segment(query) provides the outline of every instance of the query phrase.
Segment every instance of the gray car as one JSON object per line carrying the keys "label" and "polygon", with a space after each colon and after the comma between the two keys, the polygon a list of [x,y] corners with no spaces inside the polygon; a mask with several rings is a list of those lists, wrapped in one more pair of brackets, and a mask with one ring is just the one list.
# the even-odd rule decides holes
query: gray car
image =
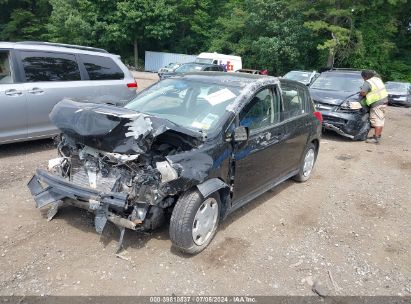
{"label": "gray car", "polygon": [[123,105],[135,97],[137,84],[131,73],[121,61],[118,55],[111,54],[104,50],[95,48],[40,42],[20,42],[16,43],[0,42],[0,144],[50,137],[60,132],[50,121],[49,114],[56,103],[65,98],[70,98],[82,102],[104,103],[116,105]]}
{"label": "gray car", "polygon": [[385,84],[388,94],[388,101],[389,105],[396,106],[398,106],[411,107],[411,83],[403,82],[386,82]]}
{"label": "gray car", "polygon": [[314,82],[320,75],[321,74],[316,71],[300,71],[294,70],[296,71],[291,71],[284,75],[283,78],[297,81],[304,84],[304,85],[308,86]]}

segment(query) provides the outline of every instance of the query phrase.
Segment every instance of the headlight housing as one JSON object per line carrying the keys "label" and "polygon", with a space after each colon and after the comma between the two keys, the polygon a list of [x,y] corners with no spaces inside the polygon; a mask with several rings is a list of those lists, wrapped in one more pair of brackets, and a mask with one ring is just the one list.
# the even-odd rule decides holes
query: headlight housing
{"label": "headlight housing", "polygon": [[343,102],[340,107],[341,110],[357,111],[362,109],[362,106],[360,102],[356,101],[351,101],[347,100]]}

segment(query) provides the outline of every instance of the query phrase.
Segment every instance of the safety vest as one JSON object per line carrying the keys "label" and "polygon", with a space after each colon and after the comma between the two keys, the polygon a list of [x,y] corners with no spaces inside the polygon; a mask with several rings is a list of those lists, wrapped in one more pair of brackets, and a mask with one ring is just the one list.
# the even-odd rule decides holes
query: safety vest
{"label": "safety vest", "polygon": [[374,103],[387,97],[388,97],[388,94],[386,90],[385,86],[383,82],[380,78],[376,77],[369,78],[371,79],[366,80],[370,86],[371,87],[371,91],[370,92],[366,94],[366,102],[367,106],[369,106]]}

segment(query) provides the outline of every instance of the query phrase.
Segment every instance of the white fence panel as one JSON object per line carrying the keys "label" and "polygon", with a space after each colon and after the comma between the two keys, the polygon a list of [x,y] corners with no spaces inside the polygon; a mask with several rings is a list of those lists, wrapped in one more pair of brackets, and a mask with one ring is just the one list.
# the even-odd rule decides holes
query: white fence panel
{"label": "white fence panel", "polygon": [[157,72],[161,68],[171,63],[183,63],[192,62],[196,60],[197,55],[192,55],[173,53],[159,52],[145,51],[145,71],[153,72]]}

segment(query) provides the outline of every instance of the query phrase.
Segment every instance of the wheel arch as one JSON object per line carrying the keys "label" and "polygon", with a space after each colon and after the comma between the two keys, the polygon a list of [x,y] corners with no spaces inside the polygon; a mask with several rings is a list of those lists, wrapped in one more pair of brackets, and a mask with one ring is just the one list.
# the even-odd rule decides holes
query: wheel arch
{"label": "wheel arch", "polygon": [[213,193],[217,192],[219,194],[221,203],[222,204],[221,208],[220,217],[223,218],[225,217],[230,207],[230,187],[225,182],[218,178],[212,178],[208,180],[207,180],[202,183],[197,185],[196,187],[203,197],[204,198],[206,198]]}
{"label": "wheel arch", "polygon": [[314,144],[315,148],[315,156],[317,159],[317,157],[319,150],[320,143],[319,139],[315,138],[311,140],[311,143]]}

